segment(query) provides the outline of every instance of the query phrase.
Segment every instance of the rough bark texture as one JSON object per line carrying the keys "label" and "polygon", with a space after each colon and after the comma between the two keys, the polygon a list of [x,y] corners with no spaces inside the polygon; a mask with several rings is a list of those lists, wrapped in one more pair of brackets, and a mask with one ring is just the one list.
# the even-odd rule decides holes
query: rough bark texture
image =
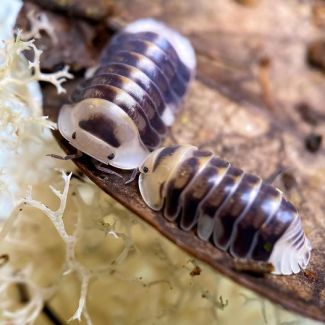
{"label": "rough bark texture", "polygon": [[[197,78],[184,102],[183,109],[172,129],[173,138],[167,138],[166,143],[172,143],[174,138],[180,143],[189,143],[212,150],[225,159],[247,171],[266,177],[273,175],[280,169],[284,171],[276,180],[276,184],[297,206],[302,217],[304,228],[313,246],[312,258],[306,271],[294,276],[274,276],[269,274],[259,277],[235,271],[232,257],[195,238],[194,234],[181,231],[175,225],[164,220],[161,215],[150,210],[141,199],[135,182],[125,187],[124,182],[129,176],[126,172],[123,179],[97,171],[87,156],[76,161],[80,169],[105,191],[152,225],[178,245],[229,277],[281,305],[309,317],[325,321],[325,221],[325,158],[322,140],[325,135],[325,78],[322,72],[309,66],[306,58],[309,44],[318,39],[324,31],[324,22],[319,12],[323,4],[317,1],[280,0],[268,1],[254,1],[254,5],[245,6],[244,1],[171,1],[121,0],[115,9],[118,15],[114,20],[107,18],[107,26],[116,26],[116,22],[131,21],[137,18],[151,16],[161,19],[184,33],[192,40],[198,55],[198,67]],[[56,121],[57,113],[67,97],[56,95],[53,88],[44,88],[45,100],[44,113]],[[60,144],[67,153],[75,152],[56,132],[55,134]],[[74,86],[76,80],[68,85],[68,94]],[[95,44],[100,48],[103,44]]]}
{"label": "rough bark texture", "polygon": [[49,71],[55,71],[68,64],[71,70],[76,71],[95,66],[98,52],[106,42],[109,36],[105,24],[101,22],[95,24],[87,20],[79,19],[74,19],[68,16],[64,16],[58,12],[39,8],[39,6],[32,3],[26,2],[21,10],[19,18],[17,22],[18,27],[27,31],[30,27],[30,22],[27,16],[28,12],[41,13],[46,15],[51,24],[55,35],[55,39],[49,35],[44,31],[41,31],[42,37],[35,40],[36,46],[44,51],[42,55],[41,64],[41,69]]}

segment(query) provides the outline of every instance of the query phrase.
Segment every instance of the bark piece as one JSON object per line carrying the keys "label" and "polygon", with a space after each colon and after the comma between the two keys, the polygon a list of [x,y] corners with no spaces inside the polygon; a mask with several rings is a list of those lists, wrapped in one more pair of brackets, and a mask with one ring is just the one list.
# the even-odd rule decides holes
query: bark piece
{"label": "bark piece", "polygon": [[17,20],[16,26],[24,31],[29,31],[31,26],[27,16],[29,12],[34,12],[34,14],[45,14],[47,17],[53,29],[53,33],[52,37],[42,30],[41,38],[35,40],[36,46],[44,51],[41,58],[41,68],[50,71],[57,70],[68,64],[71,71],[77,71],[94,66],[96,64],[98,56],[102,47],[106,42],[109,35],[106,28],[103,24],[94,24],[82,19],[72,19],[52,11],[46,10],[39,6],[28,2],[25,2]]}

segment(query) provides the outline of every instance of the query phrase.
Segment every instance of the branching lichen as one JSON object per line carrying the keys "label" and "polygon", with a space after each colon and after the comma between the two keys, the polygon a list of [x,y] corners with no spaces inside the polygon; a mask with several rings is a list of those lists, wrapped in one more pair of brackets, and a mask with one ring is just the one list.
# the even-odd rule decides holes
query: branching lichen
{"label": "branching lichen", "polygon": [[[0,47],[0,140],[1,144],[0,159],[0,168],[1,172],[0,179],[1,188],[0,205],[0,219],[5,217],[6,211],[12,207],[12,203],[10,203],[22,185],[22,179],[18,180],[16,176],[20,173],[20,165],[22,156],[25,156],[27,160],[36,155],[35,151],[49,138],[45,129],[54,129],[57,125],[42,115],[42,96],[38,81],[43,81],[51,83],[56,87],[58,92],[65,92],[61,84],[72,77],[67,67],[60,71],[48,74],[41,72],[40,67],[40,59],[42,52],[34,45],[34,40],[24,41],[21,38],[21,31],[18,31],[16,36],[2,43]],[[28,62],[23,55],[24,51],[31,51],[33,59]]]}
{"label": "branching lichen", "polygon": [[[70,181],[72,173],[67,175],[62,171],[62,175],[64,182],[64,190],[61,192],[50,185],[52,192],[56,195],[60,202],[59,206],[57,210],[52,210],[42,203],[32,198],[31,188],[25,199],[24,199],[19,202],[11,215],[7,220],[1,232],[1,239],[4,239],[12,227],[20,211],[27,205],[43,212],[50,220],[65,244],[66,248],[66,256],[62,274],[66,275],[72,272],[76,272],[81,282],[81,291],[78,309],[77,309],[71,320],[76,319],[80,320],[82,314],[84,316],[88,324],[92,324],[86,307],[86,298],[89,281],[91,276],[90,272],[77,261],[75,255],[75,246],[77,238],[79,220],[74,232],[71,236],[66,232],[63,220],[63,214],[65,210]],[[21,323],[29,322],[37,317],[44,301],[40,297],[37,301],[37,311],[27,315],[27,312],[22,313],[26,318]],[[4,287],[9,284],[5,281],[4,282]],[[10,315],[6,312],[4,316]],[[32,305],[31,301],[28,305]],[[0,289],[1,287],[1,281],[0,283]]]}
{"label": "branching lichen", "polygon": [[255,296],[251,297],[248,296],[242,293],[240,294],[244,299],[244,305],[246,305],[253,302],[257,302],[259,305],[260,303],[261,311],[263,318],[265,324],[268,324],[268,320],[267,316],[266,311],[265,299],[256,297]]}
{"label": "branching lichen", "polygon": [[[43,303],[51,296],[53,292],[52,288],[41,288],[33,281],[32,277],[33,267],[26,267],[20,270],[14,270],[8,263],[0,267],[0,309],[2,312],[2,319],[9,324],[32,324],[34,320],[38,317],[43,307]],[[13,287],[18,287],[24,286],[28,292],[28,301],[22,306],[18,307],[18,305],[9,293],[10,289]]]}
{"label": "branching lichen", "polygon": [[[80,233],[82,228],[81,221],[81,211],[78,211],[78,204],[76,205],[77,209],[77,218],[72,235],[66,231],[63,216],[66,207],[70,181],[72,173],[67,174],[62,170],[62,176],[64,183],[64,188],[62,192],[50,185],[51,190],[59,200],[60,203],[58,209],[53,210],[44,204],[34,199],[30,188],[26,197],[17,204],[11,215],[6,221],[0,234],[0,240],[5,240],[11,229],[12,230],[20,212],[28,206],[39,210],[49,218],[65,245],[66,249],[65,259],[62,270],[61,276],[65,276],[72,273],[76,274],[80,282],[80,295],[78,307],[70,320],[81,320],[83,316],[88,325],[93,324],[87,310],[86,304],[89,282],[94,277],[102,276],[108,273],[113,269],[109,263],[107,266],[95,269],[89,269],[82,265],[77,259],[75,253],[77,240],[81,237]],[[115,224],[111,227],[107,227],[108,234],[118,238],[122,238],[125,245],[121,252],[112,264],[119,264],[126,258],[131,242],[128,236],[115,230]],[[33,314],[36,318],[38,313]],[[30,315],[28,317],[33,318]]]}
{"label": "branching lichen", "polygon": [[[129,254],[130,250],[133,246],[133,241],[131,237],[130,233],[126,233],[120,232],[116,229],[117,225],[117,222],[114,216],[106,216],[103,220],[102,222],[106,236],[112,236],[117,239],[122,239],[123,243],[123,248],[121,252],[115,259],[115,264],[119,264],[123,262]],[[113,219],[112,223],[108,222],[109,218]]]}
{"label": "branching lichen", "polygon": [[[37,80],[40,81],[46,81],[51,83],[57,88],[58,94],[66,91],[61,85],[64,81],[73,77],[68,71],[67,66],[61,71],[53,73],[45,74],[40,71],[40,57],[43,51],[38,49],[37,48],[34,43],[34,39],[27,41],[22,40],[21,35],[22,31],[18,30],[15,38],[5,42],[2,57],[3,55],[5,60],[0,70],[1,81],[0,85],[3,87],[9,84],[23,85],[29,82]],[[21,54],[24,51],[28,51],[33,50],[34,57],[33,61],[29,61],[29,68],[32,69],[31,73],[19,70],[17,66],[22,59]]]}
{"label": "branching lichen", "polygon": [[78,308],[70,320],[76,319],[81,320],[81,316],[84,316],[88,324],[92,324],[86,307],[86,296],[91,275],[89,271],[76,260],[75,253],[75,247],[80,224],[80,219],[78,219],[74,232],[71,236],[66,232],[63,220],[63,214],[65,210],[70,181],[72,173],[67,175],[62,171],[62,175],[64,182],[64,188],[63,193],[51,186],[50,187],[52,191],[58,198],[60,202],[59,208],[54,211],[38,201],[33,199],[30,192],[22,204],[26,204],[43,212],[51,221],[64,242],[66,247],[66,255],[63,274],[66,275],[72,272],[76,272],[81,284],[81,290]]}
{"label": "branching lichen", "polygon": [[[30,127],[35,124],[42,127],[55,128],[55,124],[42,115],[41,108],[41,104],[40,91],[37,84],[34,82],[43,81],[51,83],[57,88],[58,93],[66,92],[61,84],[73,76],[68,72],[68,66],[58,72],[46,74],[41,72],[40,67],[40,57],[43,52],[34,45],[34,40],[24,41],[21,38],[21,31],[18,31],[16,37],[4,43],[4,47],[0,49],[0,62],[3,62],[0,66],[0,135],[1,143],[13,148],[17,148],[21,139],[26,135],[25,129]],[[28,62],[28,67],[26,64],[26,60],[21,54],[25,51],[33,51],[33,60]]]}
{"label": "branching lichen", "polygon": [[29,68],[33,71],[32,75],[29,80],[35,80],[47,82],[52,83],[56,87],[59,94],[67,92],[62,86],[62,83],[69,79],[73,78],[73,75],[68,72],[69,67],[65,66],[62,70],[52,73],[42,73],[40,69],[40,57],[43,51],[36,48],[34,44],[34,40],[27,42],[27,49],[30,49],[34,51],[34,60],[29,62]]}

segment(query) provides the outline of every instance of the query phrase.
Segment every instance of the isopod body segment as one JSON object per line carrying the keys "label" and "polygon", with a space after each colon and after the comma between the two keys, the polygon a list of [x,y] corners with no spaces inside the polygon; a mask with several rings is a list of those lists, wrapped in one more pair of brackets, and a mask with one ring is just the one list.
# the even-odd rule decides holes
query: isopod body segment
{"label": "isopod body segment", "polygon": [[99,66],[94,75],[80,84],[72,96],[73,103],[65,106],[61,109],[58,120],[58,127],[60,132],[74,147],[101,162],[122,169],[132,169],[137,168],[148,154],[153,150],[159,147],[173,121],[194,74],[196,63],[194,51],[189,41],[178,33],[164,24],[151,19],[141,19],[130,24],[115,36],[103,51]]}
{"label": "isopod body segment", "polygon": [[147,205],[154,210],[162,210],[164,218],[177,223],[180,228],[186,231],[194,230],[195,234],[202,240],[209,241],[217,248],[230,253],[233,257],[256,261],[262,261],[272,263],[275,274],[288,274],[297,273],[302,269],[306,268],[310,258],[311,246],[303,231],[301,221],[296,209],[283,195],[280,190],[264,182],[258,177],[233,166],[228,162],[220,159],[208,151],[198,150],[195,146],[184,145],[167,147],[156,150],[149,155],[140,168],[139,187],[142,196]]}

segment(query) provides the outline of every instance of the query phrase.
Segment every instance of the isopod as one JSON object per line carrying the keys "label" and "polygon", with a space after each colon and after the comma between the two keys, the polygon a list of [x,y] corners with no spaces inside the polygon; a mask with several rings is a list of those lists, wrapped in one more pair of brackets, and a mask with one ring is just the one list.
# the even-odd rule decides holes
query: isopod
{"label": "isopod", "polygon": [[209,151],[200,150],[190,145],[184,145],[160,148],[154,151],[148,156],[140,167],[139,186],[141,195],[147,205],[152,209],[157,211],[162,210],[163,215],[168,221],[176,222],[183,231],[193,231],[202,241],[209,241],[218,249],[229,252],[231,256],[248,260],[267,262],[273,265],[275,274],[286,274],[298,273],[301,269],[305,269],[309,261],[312,247],[303,230],[300,218],[295,207],[285,198],[280,190],[264,182],[258,177],[233,166],[228,162],[218,158]]}
{"label": "isopod", "polygon": [[98,161],[122,169],[132,169],[137,168],[148,154],[153,150],[159,147],[173,121],[194,74],[196,64],[195,53],[189,41],[184,37],[164,24],[152,19],[141,19],[130,24],[115,36],[104,50],[98,68],[92,77],[86,80],[79,85],[72,96],[73,103],[62,108],[58,118],[58,127],[61,134],[74,147]]}

